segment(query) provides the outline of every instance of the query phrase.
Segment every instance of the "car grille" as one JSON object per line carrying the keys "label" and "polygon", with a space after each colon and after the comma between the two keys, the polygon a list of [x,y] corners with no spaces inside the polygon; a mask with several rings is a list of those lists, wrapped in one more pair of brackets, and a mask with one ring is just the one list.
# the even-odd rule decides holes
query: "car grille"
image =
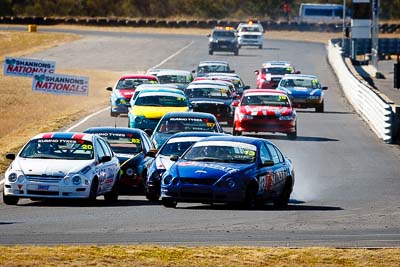
{"label": "car grille", "polygon": [[182,197],[191,198],[211,199],[212,199],[213,195],[212,192],[198,192],[182,191],[181,194]]}
{"label": "car grille", "polygon": [[198,179],[194,178],[180,178],[180,182],[184,184],[189,184],[206,185],[211,185],[215,183],[218,179],[213,178],[209,178],[201,179],[203,178]]}
{"label": "car grille", "polygon": [[59,183],[63,178],[64,177],[56,176],[50,176],[34,175],[30,175],[26,177],[29,182],[33,182],[54,183]]}
{"label": "car grille", "polygon": [[257,39],[258,36],[256,35],[243,35],[242,37],[246,39]]}
{"label": "car grille", "polygon": [[43,195],[54,196],[58,196],[59,194],[59,192],[57,191],[43,191],[33,190],[29,190],[28,189],[27,194],[34,195]]}
{"label": "car grille", "polygon": [[232,43],[229,41],[218,40],[218,45],[229,45]]}

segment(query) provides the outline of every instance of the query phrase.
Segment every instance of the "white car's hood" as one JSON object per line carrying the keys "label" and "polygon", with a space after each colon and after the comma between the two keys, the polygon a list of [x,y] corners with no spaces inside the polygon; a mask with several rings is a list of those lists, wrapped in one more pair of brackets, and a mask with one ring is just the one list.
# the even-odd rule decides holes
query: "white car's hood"
{"label": "white car's hood", "polygon": [[171,161],[169,156],[160,155],[156,158],[156,162],[157,166],[164,166],[164,167],[167,171],[171,166],[171,165],[176,162],[172,161]]}
{"label": "white car's hood", "polygon": [[86,166],[90,165],[94,160],[66,160],[44,159],[33,159],[19,158],[14,161],[13,165],[13,169],[18,169],[22,171],[26,175],[36,175],[59,176],[64,176],[71,172],[78,172]]}

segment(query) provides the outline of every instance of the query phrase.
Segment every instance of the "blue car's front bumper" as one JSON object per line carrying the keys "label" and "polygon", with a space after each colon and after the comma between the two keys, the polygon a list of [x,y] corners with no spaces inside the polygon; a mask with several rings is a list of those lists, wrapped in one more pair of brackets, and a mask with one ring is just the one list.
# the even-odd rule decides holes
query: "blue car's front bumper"
{"label": "blue car's front bumper", "polygon": [[161,190],[161,198],[166,199],[170,199],[174,201],[181,202],[189,202],[212,203],[239,203],[245,201],[245,192],[240,188],[233,189],[229,189],[225,187],[220,187],[217,185],[187,185],[180,183],[175,185],[166,186],[162,185]]}

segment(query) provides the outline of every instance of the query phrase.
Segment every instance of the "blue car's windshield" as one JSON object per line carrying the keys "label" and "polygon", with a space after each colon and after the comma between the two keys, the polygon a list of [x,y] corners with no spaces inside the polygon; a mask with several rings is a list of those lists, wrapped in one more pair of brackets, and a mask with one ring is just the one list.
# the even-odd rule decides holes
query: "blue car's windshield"
{"label": "blue car's windshield", "polygon": [[232,141],[206,141],[202,142],[198,142],[193,145],[184,156],[184,160],[199,161],[204,161],[232,163],[250,163],[255,162],[256,158],[256,146],[249,144]]}
{"label": "blue car's windshield", "polygon": [[317,89],[321,88],[321,86],[317,79],[286,79],[282,81],[281,85],[284,87],[303,87],[308,88]]}

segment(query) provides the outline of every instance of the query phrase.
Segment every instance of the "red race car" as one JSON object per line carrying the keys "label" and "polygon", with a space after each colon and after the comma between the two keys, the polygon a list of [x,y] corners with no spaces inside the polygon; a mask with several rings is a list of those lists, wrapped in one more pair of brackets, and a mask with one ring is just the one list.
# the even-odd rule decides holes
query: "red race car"
{"label": "red race car", "polygon": [[244,92],[240,101],[234,101],[235,111],[233,129],[233,135],[240,135],[244,132],[274,132],[286,133],[289,138],[295,139],[297,136],[297,122],[296,113],[292,106],[289,98],[284,91],[273,89],[249,89]]}
{"label": "red race car", "polygon": [[268,89],[272,89],[277,87],[282,77],[286,74],[298,74],[301,72],[295,70],[294,66],[290,62],[284,61],[268,61],[263,63],[261,70],[256,70],[255,73],[257,76],[257,88]]}

